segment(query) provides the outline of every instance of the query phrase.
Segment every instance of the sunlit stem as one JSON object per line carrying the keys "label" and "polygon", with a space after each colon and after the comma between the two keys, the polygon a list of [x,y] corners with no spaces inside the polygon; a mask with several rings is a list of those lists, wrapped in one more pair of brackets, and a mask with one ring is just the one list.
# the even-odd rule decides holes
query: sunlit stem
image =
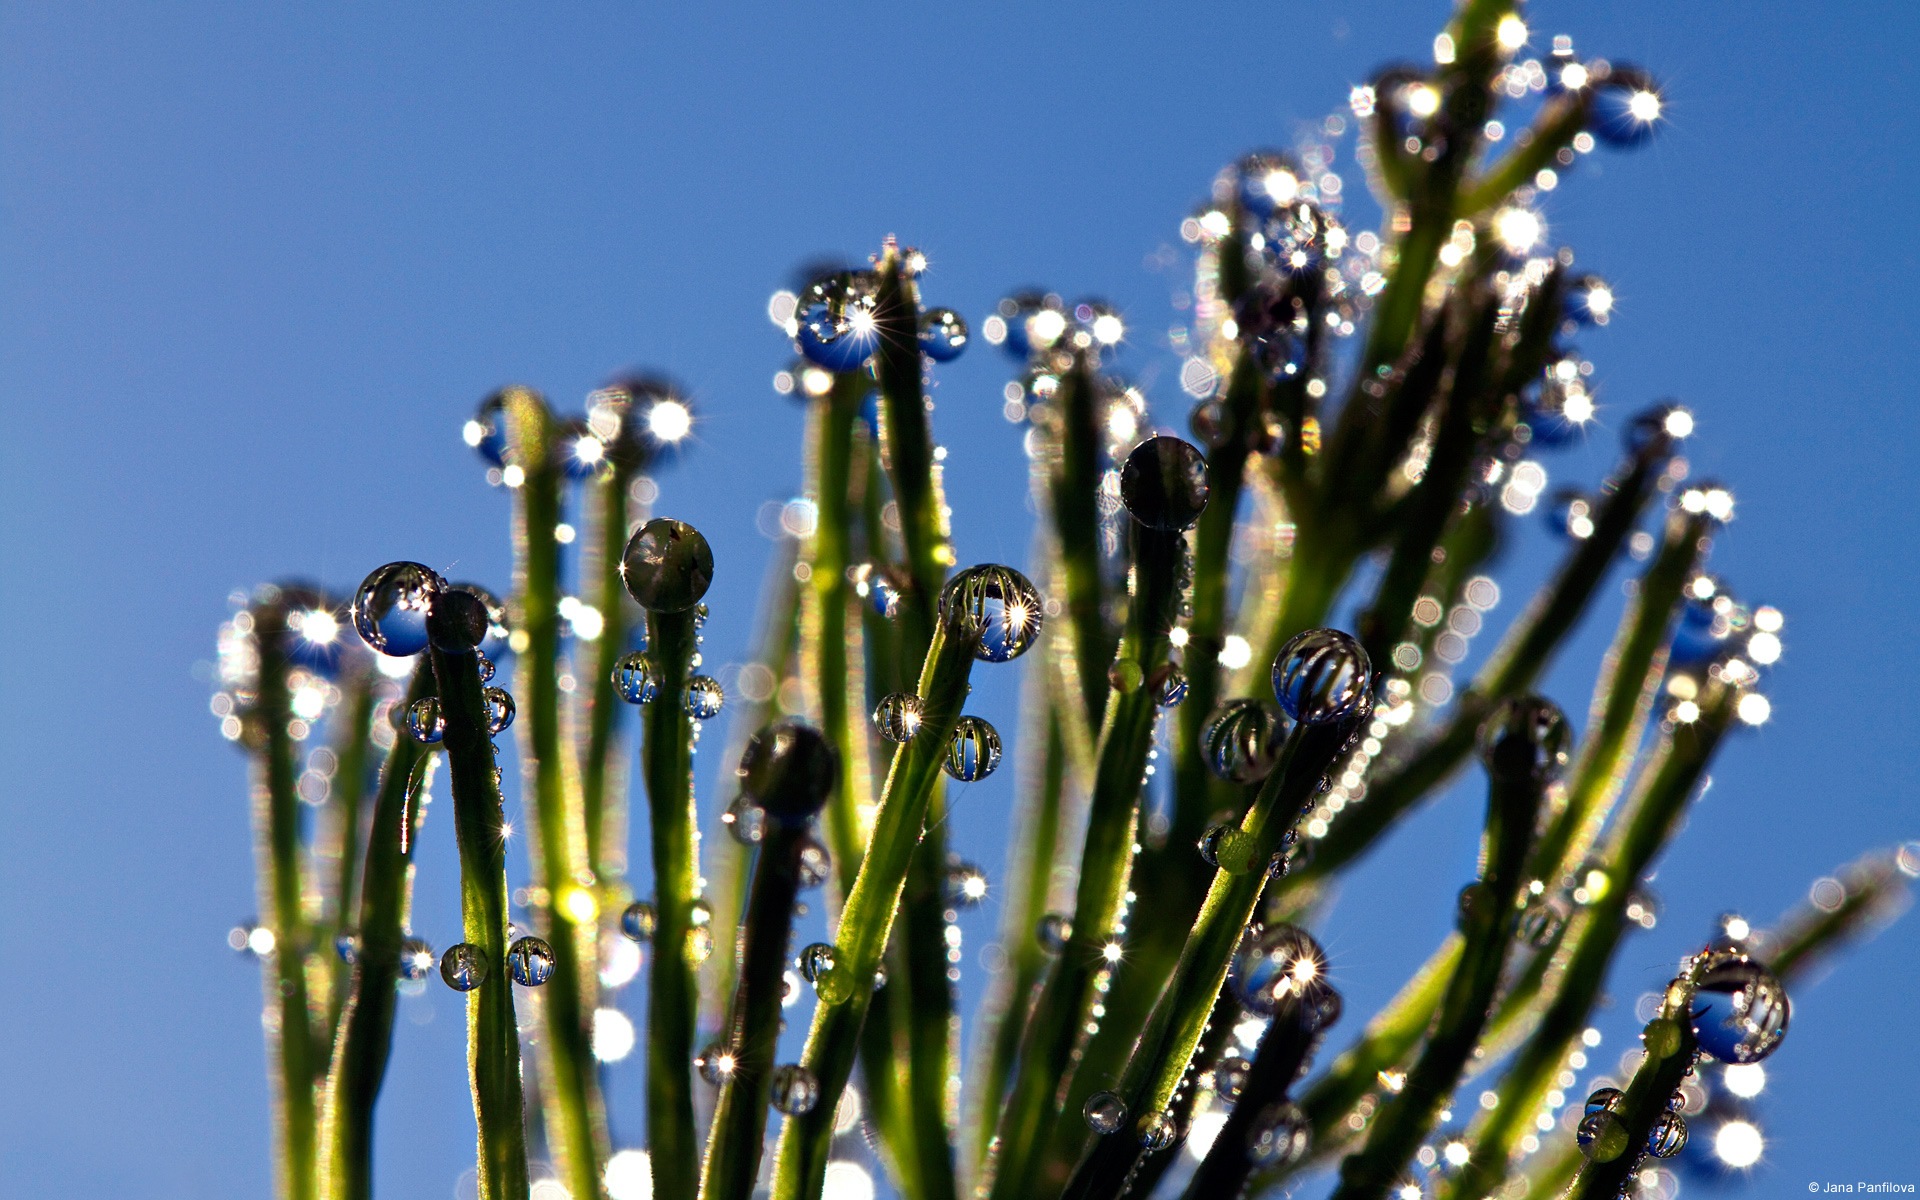
{"label": "sunlit stem", "polygon": [[582,592],[590,589],[602,623],[598,638],[579,647],[585,673],[585,744],[581,758],[581,807],[588,865],[598,879],[614,880],[626,873],[626,829],[624,797],[618,787],[617,741],[624,704],[616,693],[613,677],[615,664],[626,651],[635,613],[620,576],[619,565],[634,522],[645,518],[645,511],[635,512],[630,487],[637,476],[637,465],[626,455],[612,455],[584,486],[584,546],[580,567]]}
{"label": "sunlit stem", "polygon": [[[344,694],[333,715],[340,727],[334,745],[337,763],[329,794],[333,841],[329,849],[338,856],[329,898],[333,906],[332,937],[335,944],[352,935],[363,848],[362,829],[374,702],[374,672],[364,662],[344,673],[339,685]],[[334,967],[335,981],[324,1028],[330,1041],[338,1026],[341,1006],[346,1002],[351,973],[341,964]]]}
{"label": "sunlit stem", "polygon": [[[372,1161],[375,1106],[390,1055],[402,951],[411,903],[412,859],[435,756],[404,733],[394,739],[382,765],[367,842],[364,871],[355,912],[353,964],[337,1028],[321,1109],[317,1192],[322,1200],[368,1200],[372,1195]],[[415,670],[404,704],[435,693],[430,667],[424,663]]]}
{"label": "sunlit stem", "polygon": [[597,988],[597,905],[589,863],[579,767],[563,734],[558,678],[561,673],[559,544],[553,533],[561,518],[563,471],[554,452],[559,431],[543,399],[528,389],[512,387],[504,394],[510,458],[524,472],[521,486],[513,489],[515,577],[513,600],[517,726],[526,800],[533,819],[528,841],[534,885],[545,895],[546,904],[533,907],[533,920],[554,951],[555,971],[543,990],[540,1010],[545,1019],[539,1073],[547,1141],[565,1185],[576,1196],[594,1196],[608,1148],[604,1109],[591,1050],[591,1019]]}
{"label": "sunlit stem", "polygon": [[477,1193],[480,1200],[517,1200],[527,1194],[528,1181],[519,1041],[507,955],[508,905],[505,863],[507,845],[503,805],[476,654],[472,651],[444,651],[435,646],[430,652],[444,720],[443,744],[447,755],[460,865],[464,941],[482,950],[486,971],[479,985],[466,994],[469,1078],[477,1131]]}

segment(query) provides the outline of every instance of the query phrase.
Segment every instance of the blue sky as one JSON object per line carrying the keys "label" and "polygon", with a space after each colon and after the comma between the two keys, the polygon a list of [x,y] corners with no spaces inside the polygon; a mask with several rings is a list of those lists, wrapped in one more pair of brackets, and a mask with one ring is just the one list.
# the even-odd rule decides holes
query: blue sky
{"label": "blue sky", "polygon": [[[0,897],[27,946],[0,1010],[17,1050],[1,1107],[0,1176],[9,1195],[259,1196],[270,1186],[256,977],[222,939],[254,907],[242,761],[216,734],[199,678],[230,589],[297,573],[346,587],[379,562],[412,557],[505,584],[505,506],[457,435],[476,399],[506,381],[534,383],[567,410],[614,368],[655,365],[689,384],[704,415],[693,457],[663,475],[663,507],[707,530],[721,562],[708,641],[736,658],[745,646],[764,552],[754,513],[797,487],[799,412],[768,385],[789,352],[763,315],[767,296],[804,259],[868,253],[890,231],[930,252],[927,298],[978,319],[1011,286],[1111,297],[1140,334],[1129,361],[1171,424],[1185,413],[1157,340],[1181,278],[1151,265],[1221,164],[1331,111],[1381,62],[1426,57],[1440,3],[716,6],[673,12],[618,6],[9,5],[0,15],[0,628],[13,630],[0,680]],[[1632,1001],[1727,907],[1767,921],[1858,850],[1920,835],[1909,777],[1916,650],[1914,371],[1916,17],[1903,5],[1760,6],[1703,2],[1537,5],[1534,29],[1655,68],[1669,84],[1672,127],[1640,154],[1590,156],[1545,206],[1554,234],[1618,287],[1620,318],[1584,342],[1613,421],[1659,396],[1680,396],[1700,414],[1693,462],[1736,487],[1741,506],[1713,561],[1743,594],[1789,614],[1771,725],[1731,746],[1659,883],[1666,917],[1625,949],[1607,1044],[1623,1049]],[[1753,1194],[1797,1193],[1809,1179],[1920,1179],[1911,1139],[1920,923],[1906,922],[1802,992],[1766,1105],[1773,1141]],[[1325,933],[1356,1024],[1435,943],[1472,856],[1473,795],[1463,789],[1385,848],[1347,890]],[[382,1189],[447,1197],[471,1153],[456,1004],[432,993],[403,1014],[382,1120]],[[979,347],[940,374],[938,432],[948,447],[961,561],[1023,558],[1029,525],[1018,431],[997,415],[1007,361]],[[1009,780],[966,792],[954,837],[982,862],[1000,862]],[[1590,627],[1549,689],[1578,715],[1606,631]],[[451,841],[421,873],[422,925],[452,924]],[[1548,462],[1557,482],[1594,482],[1612,456],[1612,433]],[[638,1137],[638,1062],[610,1073],[616,1134]],[[983,687],[982,707],[1011,727],[1012,673]],[[971,947],[991,937],[990,911],[968,928]]]}

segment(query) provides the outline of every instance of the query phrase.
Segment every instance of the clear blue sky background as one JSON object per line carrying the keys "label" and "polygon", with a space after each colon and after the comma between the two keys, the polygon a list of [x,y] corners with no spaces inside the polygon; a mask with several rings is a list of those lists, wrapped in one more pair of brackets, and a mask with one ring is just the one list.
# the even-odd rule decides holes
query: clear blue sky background
{"label": "clear blue sky background", "polygon": [[[705,414],[694,457],[665,476],[663,507],[707,530],[722,561],[708,641],[723,662],[744,648],[763,553],[754,511],[797,486],[799,413],[768,386],[787,353],[762,311],[793,265],[817,253],[865,254],[890,230],[931,252],[927,296],[978,319],[1007,287],[1028,282],[1116,299],[1141,335],[1132,357],[1169,423],[1184,417],[1154,335],[1171,321],[1173,277],[1146,266],[1223,162],[1342,105],[1348,88],[1389,57],[1424,59],[1442,4],[708,6],[698,18],[635,6],[6,5],[0,20],[0,625],[12,631],[0,675],[0,898],[20,944],[0,1013],[12,1045],[0,1107],[0,1191],[12,1196],[262,1196],[270,1183],[256,972],[223,946],[225,929],[254,910],[243,760],[216,734],[199,678],[230,588],[295,573],[346,586],[386,559],[418,558],[505,583],[504,497],[487,489],[457,430],[481,393],[507,380],[536,383],[567,409],[614,367],[655,364],[688,381]],[[1654,67],[1670,81],[1672,126],[1644,153],[1589,157],[1546,205],[1555,235],[1618,285],[1621,319],[1586,341],[1612,419],[1667,393],[1698,409],[1697,465],[1734,483],[1742,505],[1714,560],[1744,594],[1790,614],[1772,725],[1733,744],[1660,880],[1665,919],[1626,945],[1605,1058],[1625,1046],[1633,995],[1659,982],[1723,907],[1768,920],[1858,850],[1920,834],[1912,793],[1915,565],[1916,18],[1906,5],[1797,6],[1669,2],[1539,6],[1535,30]],[[1813,1179],[1920,1179],[1912,1138],[1920,923],[1908,920],[1802,991],[1766,1104],[1772,1145],[1751,1194],[1789,1195]],[[1354,1029],[1435,941],[1471,864],[1475,796],[1462,789],[1376,856],[1325,928]],[[471,1157],[456,1003],[439,987],[404,1011],[380,1129],[385,1194],[444,1198]],[[961,560],[1023,557],[1028,527],[1018,432],[997,415],[1007,361],[981,347],[939,375]],[[1001,861],[1010,770],[962,801],[955,838],[985,863]],[[454,921],[450,838],[431,828],[419,923],[442,944]],[[1604,637],[1598,622],[1551,687],[1578,714]],[[609,1072],[617,1137],[638,1139],[638,1060]],[[1594,481],[1613,453],[1611,435],[1549,463],[1557,481]],[[1011,671],[983,688],[982,707],[1011,729]],[[970,921],[969,994],[994,911]]]}

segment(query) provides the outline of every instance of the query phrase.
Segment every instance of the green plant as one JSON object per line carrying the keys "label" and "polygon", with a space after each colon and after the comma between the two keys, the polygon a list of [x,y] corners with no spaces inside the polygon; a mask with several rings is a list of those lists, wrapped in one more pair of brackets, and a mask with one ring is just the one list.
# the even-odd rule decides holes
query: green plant
{"label": "green plant", "polygon": [[[703,848],[692,756],[723,700],[699,649],[714,555],[700,531],[647,511],[692,410],[662,379],[617,379],[570,421],[522,386],[488,397],[466,432],[513,498],[514,586],[505,602],[409,562],[380,567],[347,605],[297,584],[262,588],[223,630],[220,715],[254,762],[262,918],[235,938],[263,959],[283,1195],[341,1200],[371,1193],[372,1116],[392,1035],[395,988],[435,962],[409,929],[411,862],[435,763],[446,754],[462,878],[463,932],[438,969],[466,998],[481,1196],[526,1196],[531,1136],[573,1197],[641,1195],[630,1151],[612,1155],[593,1033],[606,947],[620,937],[649,943],[646,1168],[657,1196],[810,1200],[829,1188],[854,1088],[895,1187],[915,1200],[1260,1192],[1336,1165],[1340,1200],[1405,1193],[1618,1195],[1645,1155],[1673,1152],[1707,1093],[1690,1081],[1698,1048],[1743,1066],[1785,1033],[1785,983],[1811,958],[1883,915],[1920,867],[1913,845],[1862,862],[1770,940],[1731,926],[1683,968],[1646,1027],[1644,1060],[1622,1090],[1570,1107],[1566,1082],[1587,1066],[1588,1021],[1630,925],[1652,920],[1643,884],[1730,728],[1766,720],[1761,669],[1778,657],[1780,613],[1739,603],[1702,568],[1731,494],[1686,478],[1687,410],[1666,404],[1634,420],[1619,467],[1595,495],[1545,498],[1535,454],[1592,416],[1572,329],[1608,318],[1611,292],[1539,242],[1531,199],[1598,144],[1640,141],[1659,119],[1659,93],[1642,72],[1554,50],[1534,59],[1514,5],[1467,0],[1437,43],[1434,70],[1388,69],[1351,102],[1384,229],[1353,234],[1338,221],[1325,160],[1261,152],[1232,165],[1182,232],[1197,251],[1196,310],[1183,377],[1196,445],[1151,431],[1144,395],[1109,373],[1119,314],[1041,294],[1010,297],[981,329],[1022,364],[1005,408],[1027,427],[1039,531],[1031,576],[994,564],[956,571],[924,373],[967,344],[966,322],[919,299],[922,259],[888,239],[867,269],[829,272],[779,301],[801,359],[780,377],[807,404],[807,483],[773,567],[760,646],[736,697],[738,791]],[[1466,765],[1477,747],[1490,781],[1481,865],[1461,892],[1458,928],[1346,1052],[1300,1078],[1341,1006],[1309,926],[1331,882]],[[942,778],[981,779],[1001,760],[1001,734],[965,710],[970,678],[1032,649],[1021,717],[1022,810],[1003,891],[1005,956],[960,1089],[949,929],[986,877],[946,854]],[[1532,690],[1623,558],[1643,560],[1576,751],[1564,716]],[[1470,677],[1454,673],[1499,590],[1487,572],[1514,519],[1545,502],[1568,541],[1561,566]],[[532,885],[512,913],[495,735],[518,737]],[[624,761],[631,748],[651,836],[650,896],[628,882]],[[813,985],[811,1024],[798,1062],[775,1061],[789,969]],[[826,886],[833,941],[792,951],[792,912],[805,887]],[[1461,1089],[1483,1074],[1491,1104],[1464,1120]],[[580,545],[576,595],[563,594],[562,544]],[[1212,1138],[1183,1180],[1175,1148]],[[523,1048],[515,1008],[531,1005],[539,1036]],[[492,682],[511,655],[514,693]],[[323,818],[302,834],[303,797]]]}

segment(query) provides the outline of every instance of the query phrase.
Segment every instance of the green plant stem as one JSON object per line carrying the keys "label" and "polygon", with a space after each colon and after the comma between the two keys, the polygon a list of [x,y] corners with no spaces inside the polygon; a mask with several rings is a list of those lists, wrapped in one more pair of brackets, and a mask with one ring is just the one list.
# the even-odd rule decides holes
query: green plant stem
{"label": "green plant stem", "polygon": [[[341,683],[344,696],[337,706],[335,719],[342,725],[335,743],[337,765],[330,791],[338,837],[337,867],[330,895],[334,906],[333,942],[352,935],[362,855],[362,806],[366,795],[374,702],[373,670],[364,663],[346,673]],[[351,973],[338,967],[326,1027],[329,1035],[337,1031],[340,1009],[346,999]]]}
{"label": "green plant stem", "polygon": [[246,721],[254,758],[254,820],[262,918],[274,935],[274,951],[263,963],[269,1017],[268,1049],[274,1070],[276,1129],[279,1151],[278,1192],[286,1200],[311,1200],[315,1188],[316,1090],[323,1066],[310,1011],[307,966],[314,936],[304,910],[305,888],[293,743],[288,727],[291,715],[288,673],[286,610],[278,603],[262,603],[251,608],[259,654],[258,698]]}
{"label": "green plant stem", "polygon": [[1783,983],[1802,975],[1834,949],[1872,927],[1908,901],[1916,864],[1910,854],[1904,858],[1899,847],[1871,852],[1836,872],[1845,892],[1840,904],[1827,908],[1807,901],[1783,916],[1766,938],[1757,940],[1755,948]]}
{"label": "green plant stem", "polygon": [[1437,1021],[1401,1090],[1379,1107],[1363,1147],[1344,1160],[1334,1200],[1383,1200],[1432,1129],[1460,1077],[1487,1022],[1512,939],[1517,899],[1524,887],[1524,866],[1547,781],[1527,774],[1491,770],[1483,854],[1484,866],[1479,884],[1485,894],[1461,914],[1464,938],[1458,962],[1441,1001]]}
{"label": "green plant stem", "polygon": [[782,1023],[781,1010],[794,905],[799,889],[799,856],[806,833],[805,822],[789,822],[769,817],[757,856],[747,910],[742,923],[739,978],[728,1017],[725,1041],[734,1057],[733,1069],[721,1086],[705,1154],[700,1190],[701,1200],[751,1200],[761,1160],[772,1087],[771,1078]]}
{"label": "green plant stem", "polygon": [[698,881],[697,832],[692,773],[692,719],[686,711],[686,693],[696,641],[696,619],[692,611],[648,613],[649,653],[658,674],[658,690],[644,711],[642,769],[649,803],[656,919],[655,952],[649,977],[647,1043],[647,1113],[648,1143],[656,1195],[691,1196],[696,1190],[699,1167],[692,1096],[692,1068],[698,992],[694,915]]}
{"label": "green plant stem", "polygon": [[779,1139],[772,1189],[773,1200],[819,1200],[832,1139],[834,1111],[851,1073],[861,1030],[873,996],[872,981],[888,941],[914,849],[925,824],[951,735],[964,703],[973,660],[974,634],[960,625],[938,625],[917,688],[923,703],[923,722],[917,735],[895,751],[861,869],[842,911],[835,937],[835,972],[845,972],[843,982],[850,992],[843,1001],[817,1005],[802,1061],[820,1085],[820,1098],[812,1112],[786,1120]]}
{"label": "green plant stem", "polygon": [[479,1200],[518,1200],[527,1193],[528,1181],[519,1043],[507,957],[508,903],[505,867],[507,841],[503,808],[476,654],[471,651],[444,651],[435,646],[430,653],[444,721],[443,744],[447,755],[460,864],[464,940],[482,950],[486,970],[481,983],[466,994],[469,1075],[477,1130],[477,1184]]}
{"label": "green plant stem", "polygon": [[562,734],[558,678],[561,673],[558,544],[553,533],[560,521],[563,473],[557,461],[558,429],[542,398],[527,389],[508,389],[505,406],[510,456],[525,474],[514,496],[516,688],[521,759],[533,825],[530,848],[535,887],[545,892],[546,902],[533,913],[555,956],[555,971],[544,988],[540,1008],[546,1022],[540,1077],[548,1146],[565,1185],[576,1198],[599,1195],[600,1169],[609,1152],[604,1109],[591,1048],[591,1018],[597,981],[597,903],[578,904],[575,891],[592,885],[578,767]]}
{"label": "green plant stem", "polygon": [[1450,1200],[1468,1200],[1491,1193],[1506,1176],[1515,1148],[1541,1110],[1555,1077],[1585,1027],[1626,927],[1625,909],[1633,889],[1660,850],[1672,836],[1732,718],[1737,697],[1733,690],[1714,683],[1703,697],[1699,720],[1672,728],[1642,768],[1617,829],[1601,858],[1607,886],[1594,902],[1576,916],[1576,929],[1571,927],[1548,1002],[1533,1033],[1500,1081],[1498,1105],[1486,1115],[1473,1135],[1469,1160],[1443,1193]]}
{"label": "green plant stem", "polygon": [[[1275,1015],[1262,1036],[1247,1071],[1245,1081],[1213,1143],[1182,1194],[1190,1200],[1205,1200],[1242,1195],[1252,1164],[1248,1151],[1257,1118],[1269,1105],[1282,1101],[1319,1035],[1312,1010],[1289,996],[1279,1013]],[[1223,1020],[1216,1018],[1216,1025],[1232,1026],[1231,1013]]]}
{"label": "green plant stem", "polygon": [[1088,726],[1093,725],[1105,710],[1108,688],[1104,666],[1111,661],[1114,645],[1105,614],[1106,594],[1100,558],[1100,517],[1097,505],[1100,485],[1103,428],[1094,365],[1077,355],[1071,370],[1065,372],[1054,400],[1053,468],[1048,474],[1047,500],[1058,548],[1057,583],[1062,592],[1070,630],[1068,674],[1078,683]]}
{"label": "green plant stem", "polygon": [[1101,735],[1070,930],[1031,1010],[1007,1103],[1001,1114],[992,1196],[1026,1196],[1037,1185],[1031,1170],[1051,1124],[1060,1115],[1056,1094],[1065,1091],[1092,1004],[1097,977],[1113,965],[1107,954],[1127,905],[1128,880],[1137,834],[1138,808],[1157,709],[1153,689],[1144,682],[1166,659],[1178,595],[1177,581],[1185,537],[1130,522],[1133,597],[1116,661],[1131,664],[1138,677],[1129,689],[1111,689]]}
{"label": "green plant stem", "polygon": [[1692,1068],[1699,1052],[1690,1021],[1695,979],[1690,973],[1670,987],[1660,1012],[1648,1026],[1650,1031],[1656,1022],[1666,1024],[1678,1031],[1677,1046],[1665,1057],[1652,1053],[1652,1045],[1614,1110],[1626,1128],[1626,1151],[1610,1159],[1592,1158],[1582,1163],[1565,1196],[1567,1200],[1615,1200],[1625,1193],[1630,1178],[1642,1160],[1641,1148],[1646,1146],[1656,1117],[1668,1111],[1668,1103]]}
{"label": "green plant stem", "polygon": [[620,716],[625,705],[616,692],[613,677],[615,665],[626,651],[634,604],[625,591],[619,568],[630,531],[629,487],[638,471],[618,454],[584,486],[586,527],[581,565],[582,591],[591,586],[602,623],[600,635],[581,655],[591,661],[586,668],[586,740],[581,760],[581,806],[587,864],[597,880],[614,881],[625,873],[625,839],[624,802],[611,781],[618,777],[615,764]]}
{"label": "green plant stem", "polygon": [[[435,757],[405,733],[396,737],[383,764],[369,832],[363,884],[360,888],[353,966],[332,1049],[332,1057],[321,1105],[317,1186],[320,1200],[368,1200],[372,1195],[372,1155],[375,1106],[389,1059],[403,943],[410,909],[413,854]],[[404,704],[434,694],[431,670],[424,664],[415,670]]]}

